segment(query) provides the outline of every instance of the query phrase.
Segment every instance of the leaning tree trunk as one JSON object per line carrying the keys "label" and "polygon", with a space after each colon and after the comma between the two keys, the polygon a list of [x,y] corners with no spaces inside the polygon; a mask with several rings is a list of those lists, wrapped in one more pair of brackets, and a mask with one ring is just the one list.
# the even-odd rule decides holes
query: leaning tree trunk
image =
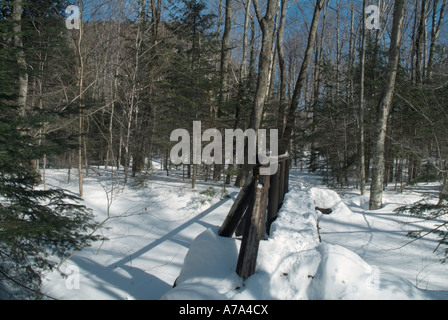
{"label": "leaning tree trunk", "polygon": [[287,116],[285,127],[279,146],[279,153],[282,154],[286,152],[289,145],[291,139],[295,121],[296,117],[296,110],[300,99],[302,88],[305,83],[308,66],[311,60],[313,49],[315,45],[316,37],[320,16],[320,14],[324,4],[324,0],[317,0],[315,7],[308,39],[307,47],[300,71],[296,82],[290,106],[288,111]]}
{"label": "leaning tree trunk", "polygon": [[259,66],[258,70],[259,72],[255,96],[252,114],[251,128],[257,131],[260,126],[264,107],[268,93],[269,83],[270,68],[273,57],[273,53],[274,35],[272,31],[275,19],[275,15],[277,0],[269,0],[267,5],[266,14],[262,18],[258,0],[254,0],[253,2],[256,13],[262,32],[262,44],[259,59]]}
{"label": "leaning tree trunk", "polygon": [[378,108],[379,112],[376,127],[376,133],[372,163],[372,177],[370,195],[369,210],[375,210],[382,207],[383,178],[384,178],[384,158],[387,123],[392,103],[399,62],[401,36],[403,25],[405,6],[405,0],[396,0],[394,9],[392,33],[389,54],[389,59],[386,77],[386,81],[382,97]]}
{"label": "leaning tree trunk", "polygon": [[279,130],[283,130],[284,122],[284,110],[286,102],[286,68],[285,55],[283,45],[283,41],[285,25],[286,14],[287,8],[287,0],[281,0],[281,12],[277,40],[277,47],[280,78],[279,97],[279,108],[277,122],[276,126]]}
{"label": "leaning tree trunk", "polygon": [[[257,0],[253,0],[253,3],[256,14],[262,33],[262,37],[261,50],[259,55],[258,72],[257,82],[252,110],[250,128],[257,132],[260,127],[264,108],[267,98],[269,89],[271,64],[273,59],[274,32],[272,32],[275,20],[276,7],[278,0],[268,0],[265,15],[262,17],[261,9]],[[241,175],[248,179],[250,170],[250,164],[244,164],[243,166]],[[236,179],[242,181],[242,180],[238,178]]]}

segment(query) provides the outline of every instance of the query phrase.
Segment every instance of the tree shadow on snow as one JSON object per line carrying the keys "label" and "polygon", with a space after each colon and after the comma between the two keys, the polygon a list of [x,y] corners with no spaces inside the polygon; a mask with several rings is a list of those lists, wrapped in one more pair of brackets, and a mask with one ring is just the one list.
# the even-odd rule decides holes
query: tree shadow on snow
{"label": "tree shadow on snow", "polygon": [[[171,285],[148,273],[141,269],[124,264],[119,266],[114,264],[107,266],[103,266],[88,258],[75,256],[71,259],[80,269],[80,291],[87,282],[98,290],[110,297],[121,300],[130,298],[139,300],[148,299],[158,299],[160,296],[160,292],[164,292],[170,289]],[[90,297],[93,299],[97,298],[102,299],[102,297]],[[125,294],[120,292],[125,292]]]}
{"label": "tree shadow on snow", "polygon": [[133,299],[158,299],[164,293],[170,289],[173,285],[167,283],[155,276],[129,264],[130,259],[135,259],[146,254],[151,250],[167,241],[171,241],[188,248],[191,242],[182,235],[180,233],[194,224],[199,224],[206,228],[216,229],[219,227],[202,220],[205,217],[236,196],[232,193],[231,198],[227,198],[220,201],[210,207],[164,235],[158,239],[141,248],[129,255],[107,266],[103,266],[88,258],[77,256],[72,257],[71,260],[81,268],[81,290],[83,280],[97,287],[97,289],[113,298],[120,299],[128,298],[119,291],[128,293],[129,297]]}

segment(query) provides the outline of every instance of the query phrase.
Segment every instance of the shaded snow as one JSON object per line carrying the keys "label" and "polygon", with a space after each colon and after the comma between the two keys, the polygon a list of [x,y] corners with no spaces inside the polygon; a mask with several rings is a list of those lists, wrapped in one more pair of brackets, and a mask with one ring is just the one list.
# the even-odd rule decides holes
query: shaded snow
{"label": "shaded snow", "polygon": [[[342,246],[319,242],[317,223],[320,215],[314,210],[315,206],[331,208],[336,216],[346,216],[351,212],[335,191],[325,189],[312,188],[308,191],[294,189],[289,192],[277,219],[272,225],[272,235],[260,244],[256,273],[246,280],[244,284],[238,282],[233,271],[237,258],[237,240],[220,238],[210,229],[201,234],[193,243],[190,251],[187,255],[176,287],[165,294],[162,299],[205,299],[263,299],[428,299],[425,293],[417,288],[409,281],[397,275],[382,273],[378,267],[370,265],[354,252]],[[210,247],[218,249],[218,255]]]}
{"label": "shaded snow", "polygon": [[[134,187],[130,184],[114,195],[110,208],[110,217],[100,232],[110,240],[79,251],[61,267],[62,272],[71,265],[80,269],[80,289],[69,289],[66,279],[55,272],[49,273],[44,280],[43,291],[58,299],[298,299],[448,299],[448,271],[445,265],[441,265],[437,253],[432,252],[437,244],[434,239],[424,239],[408,244],[407,232],[428,222],[405,215],[398,215],[392,212],[399,205],[413,203],[421,198],[421,193],[416,190],[401,194],[389,190],[384,196],[385,206],[381,210],[367,211],[368,197],[358,195],[355,189],[340,193],[320,185],[320,177],[291,170],[290,191],[286,196],[278,218],[271,226],[271,235],[260,244],[256,273],[243,282],[235,273],[240,240],[219,237],[216,232],[224,220],[239,190],[232,187],[226,189],[232,197],[222,199],[201,194],[213,183],[198,182],[197,190],[191,190],[190,184],[179,176],[166,177],[164,171],[156,170],[145,187]],[[85,183],[85,204],[93,209],[98,221],[107,219],[107,193],[119,187],[110,183],[110,178],[103,169],[102,175],[89,178]],[[72,185],[66,185],[66,171],[49,171],[48,183],[76,190],[76,180],[72,179]],[[329,215],[323,215],[315,207],[330,208],[334,211]],[[213,186],[218,193],[221,187]]]}

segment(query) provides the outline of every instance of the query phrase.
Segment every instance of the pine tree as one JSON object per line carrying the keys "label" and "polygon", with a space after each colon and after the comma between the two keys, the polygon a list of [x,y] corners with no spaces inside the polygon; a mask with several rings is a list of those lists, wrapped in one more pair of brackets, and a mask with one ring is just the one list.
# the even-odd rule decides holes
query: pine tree
{"label": "pine tree", "polygon": [[16,116],[16,108],[1,103],[0,108],[0,222],[0,297],[4,298],[15,297],[39,297],[40,273],[52,269],[54,265],[52,256],[64,257],[74,250],[90,243],[96,236],[87,235],[95,226],[92,219],[92,213],[80,203],[80,198],[62,189],[42,190],[35,188],[35,184],[39,177],[32,165],[32,160],[39,158],[44,154],[50,154],[58,149],[56,145],[50,146],[39,145],[35,139],[21,129],[34,127],[36,121]]}
{"label": "pine tree", "polygon": [[[41,131],[43,123],[51,121],[47,114],[30,112],[17,103],[20,90],[18,83],[24,71],[16,57],[18,51],[26,51],[27,41],[23,42],[24,47],[19,48],[11,41],[3,41],[0,48],[1,61],[0,66],[0,231],[0,298],[37,298],[42,297],[40,290],[42,272],[53,269],[58,257],[65,257],[75,249],[79,249],[97,239],[91,232],[95,226],[92,214],[81,202],[80,198],[62,189],[43,190],[36,186],[40,180],[40,176],[36,169],[35,160],[53,154],[64,151],[66,148],[50,137],[34,134]],[[0,30],[4,39],[12,38],[15,34],[10,22],[7,18],[11,11],[4,5],[0,22]],[[24,15],[23,26],[30,24],[35,17]],[[25,26],[22,31],[28,31]]]}
{"label": "pine tree", "polygon": [[[165,79],[165,89],[167,93],[166,105],[170,107],[164,119],[172,129],[181,127],[190,129],[194,120],[202,120],[202,129],[210,125],[209,121],[212,111],[216,109],[216,103],[219,90],[217,86],[219,78],[218,64],[217,63],[219,49],[216,35],[212,32],[215,16],[205,12],[206,6],[205,2],[196,0],[181,0],[180,7],[176,7],[172,12],[172,23],[170,30],[174,36],[170,41],[174,53],[172,57],[170,70]],[[198,172],[198,165],[194,164],[188,168],[190,174],[192,168],[192,188],[194,188]]]}

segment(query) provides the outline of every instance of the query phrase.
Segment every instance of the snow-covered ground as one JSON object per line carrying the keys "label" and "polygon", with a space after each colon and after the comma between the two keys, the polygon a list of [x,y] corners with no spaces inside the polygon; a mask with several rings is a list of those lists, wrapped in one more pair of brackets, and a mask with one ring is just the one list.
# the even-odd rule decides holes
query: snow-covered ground
{"label": "snow-covered ground", "polygon": [[[238,254],[240,240],[218,237],[216,232],[224,220],[239,190],[234,187],[225,187],[230,198],[222,197],[222,187],[209,182],[200,182],[193,191],[188,180],[182,181],[181,172],[173,172],[168,178],[157,164],[154,173],[143,185],[135,186],[132,178],[124,189],[113,181],[111,174],[103,169],[92,172],[85,182],[85,204],[93,210],[99,222],[106,221],[99,231],[109,239],[77,252],[59,268],[70,276],[64,279],[58,272],[49,273],[44,279],[43,292],[57,299],[375,299],[448,299],[448,266],[440,263],[438,253],[433,251],[437,244],[434,238],[411,242],[406,233],[426,223],[420,219],[392,211],[399,205],[409,204],[421,199],[423,191],[436,192],[437,185],[422,185],[403,193],[387,190],[384,196],[385,207],[380,210],[367,211],[368,197],[362,196],[355,190],[333,191],[322,185],[318,176],[291,170],[290,191],[268,238],[261,242],[256,273],[243,283],[234,271]],[[48,174],[48,184],[76,191],[76,179],[67,185],[67,171],[51,170]],[[314,210],[316,206],[334,209],[330,215],[324,215]]]}

